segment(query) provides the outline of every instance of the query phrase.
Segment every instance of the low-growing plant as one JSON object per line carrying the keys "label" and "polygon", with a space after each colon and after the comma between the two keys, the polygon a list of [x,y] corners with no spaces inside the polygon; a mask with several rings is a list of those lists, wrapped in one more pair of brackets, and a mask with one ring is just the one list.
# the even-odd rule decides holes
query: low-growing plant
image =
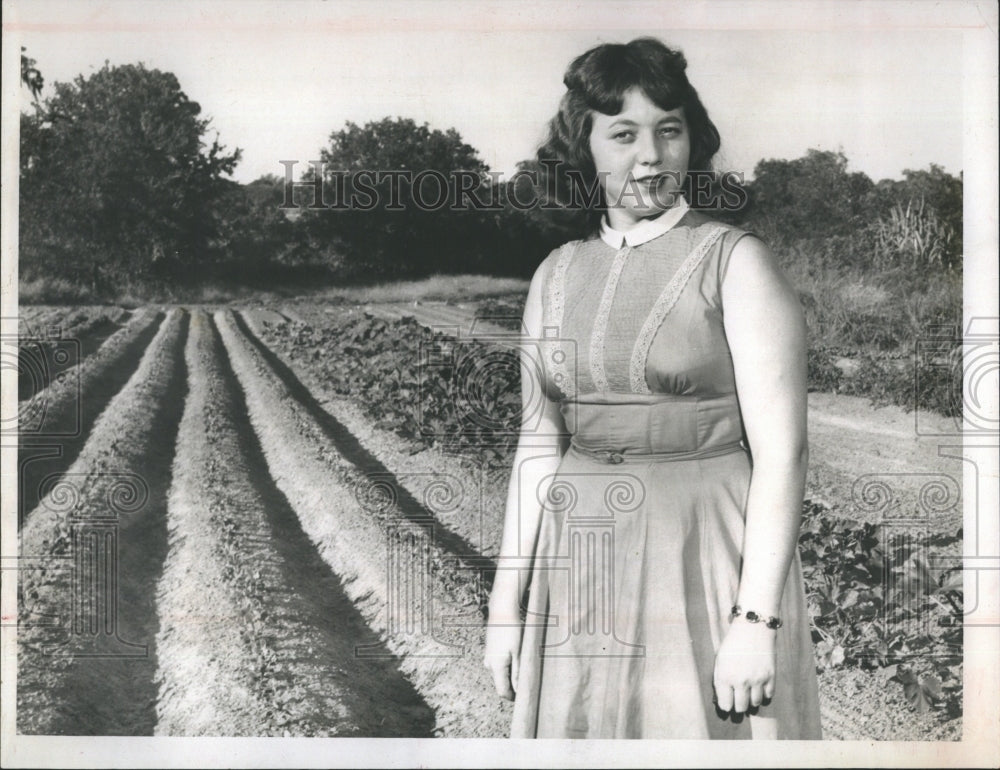
{"label": "low-growing plant", "polygon": [[897,361],[865,353],[859,357],[857,370],[852,377],[842,379],[836,392],[866,397],[876,406],[895,405],[909,411],[918,408],[936,412],[948,417],[962,417],[962,403],[963,371],[959,344],[955,341],[952,353],[937,360],[913,354],[909,361]]}
{"label": "low-growing plant", "polygon": [[423,446],[435,446],[448,451],[475,452],[477,456],[497,459],[509,457],[516,443],[521,409],[518,357],[515,348],[471,340],[459,340],[424,326],[410,316],[391,322],[366,314],[335,327],[316,328],[297,323],[264,326],[266,342],[283,346],[292,358],[306,361],[321,374],[331,391],[352,397],[378,426]]}
{"label": "low-growing plant", "polygon": [[832,516],[823,505],[806,500],[799,544],[818,665],[823,669],[851,665],[878,672],[885,680],[902,684],[907,701],[919,712],[940,709],[948,718],[961,714],[962,568],[952,560],[937,560],[930,547],[953,544],[961,540],[961,529],[954,536],[916,539],[901,527],[859,522]]}
{"label": "low-growing plant", "polygon": [[807,355],[807,369],[808,387],[809,391],[838,392],[843,378],[843,372],[835,363],[835,357],[829,350],[821,348],[809,348]]}

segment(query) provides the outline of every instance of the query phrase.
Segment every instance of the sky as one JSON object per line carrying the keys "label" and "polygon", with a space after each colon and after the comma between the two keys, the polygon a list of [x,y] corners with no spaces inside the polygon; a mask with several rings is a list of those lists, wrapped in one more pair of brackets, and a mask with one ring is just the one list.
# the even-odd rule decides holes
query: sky
{"label": "sky", "polygon": [[4,33],[17,35],[49,84],[92,73],[104,64],[141,63],[175,73],[188,96],[199,103],[225,147],[243,149],[234,178],[245,183],[265,174],[284,175],[280,160],[299,160],[301,170],[343,125],[400,116],[440,129],[455,128],[491,168],[508,174],[535,150],[563,92],[562,75],[571,59],[594,45],[652,35],[685,51],[689,75],[724,139],[716,167],[744,172],[749,177],[760,159],[802,157],[810,147],[844,152],[851,167],[877,180],[936,163],[955,175],[963,169],[963,26],[977,23],[976,4],[959,0],[940,2],[670,2],[497,2],[452,0],[366,3],[312,0],[127,2],[12,0],[4,3]]}

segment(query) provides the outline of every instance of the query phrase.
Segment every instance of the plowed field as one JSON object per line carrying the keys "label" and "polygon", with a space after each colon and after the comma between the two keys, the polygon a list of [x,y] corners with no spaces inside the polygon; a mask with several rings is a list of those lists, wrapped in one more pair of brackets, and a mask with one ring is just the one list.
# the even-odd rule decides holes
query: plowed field
{"label": "plowed field", "polygon": [[[511,708],[496,696],[482,661],[485,607],[499,542],[510,467],[500,460],[408,441],[371,415],[369,407],[329,378],[322,348],[302,346],[305,328],[333,332],[365,310],[393,320],[406,315],[458,335],[468,331],[473,311],[452,305],[331,307],[300,304],[262,308],[21,309],[43,360],[63,337],[80,342],[38,377],[21,376],[17,729],[25,734],[132,735],[505,737]],[[856,492],[868,477],[890,477],[898,499],[918,495],[927,475],[962,477],[960,460],[939,456],[937,440],[918,437],[913,416],[895,408],[873,409],[860,399],[813,394],[810,404],[811,466],[807,496],[839,514],[869,521],[884,515]],[[911,710],[901,689],[866,671],[831,668],[821,678],[825,737],[832,739],[958,739],[962,720]],[[952,505],[925,526],[952,534],[961,523],[961,507]],[[919,419],[948,432],[946,419],[922,414]],[[479,323],[476,334],[501,336],[503,329]]]}

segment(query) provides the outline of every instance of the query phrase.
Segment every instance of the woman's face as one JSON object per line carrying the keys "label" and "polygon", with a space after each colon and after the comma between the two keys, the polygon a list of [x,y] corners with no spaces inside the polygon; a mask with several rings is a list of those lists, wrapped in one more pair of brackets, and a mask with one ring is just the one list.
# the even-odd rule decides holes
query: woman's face
{"label": "woman's face", "polygon": [[666,111],[655,105],[640,89],[634,88],[626,92],[622,110],[617,116],[593,112],[589,147],[606,197],[609,224],[617,230],[627,230],[642,219],[656,216],[676,203],[688,168],[690,149],[690,138],[683,108]]}

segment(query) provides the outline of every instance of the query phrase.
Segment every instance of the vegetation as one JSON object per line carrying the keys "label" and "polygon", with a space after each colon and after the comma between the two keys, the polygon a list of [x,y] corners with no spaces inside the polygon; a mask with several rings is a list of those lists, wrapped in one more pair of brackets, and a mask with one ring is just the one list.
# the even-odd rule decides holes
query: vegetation
{"label": "vegetation", "polygon": [[96,290],[120,290],[123,280],[170,281],[205,260],[217,228],[214,215],[226,185],[222,176],[231,172],[239,159],[239,150],[227,154],[216,139],[206,146],[204,138],[209,122],[199,117],[200,106],[187,98],[174,75],[136,65],[105,67],[71,83],[55,83],[53,95],[37,105],[34,114],[21,116],[20,159],[20,237],[22,274],[28,281],[43,275],[63,277]]}
{"label": "vegetation", "polygon": [[285,351],[291,360],[310,364],[333,392],[353,397],[378,426],[418,444],[471,454],[478,458],[507,458],[516,443],[521,405],[518,358],[514,348],[465,340],[458,344],[453,338],[423,326],[410,316],[391,323],[366,313],[331,325],[318,327],[304,324],[265,326],[265,342]]}
{"label": "vegetation", "polygon": [[[226,179],[240,157],[205,139],[209,125],[172,75],[136,65],[109,67],[69,84],[55,83],[53,95],[41,101],[44,80],[35,62],[22,52],[22,83],[34,97],[34,113],[21,116],[21,299],[54,302],[222,301],[264,294],[288,296],[306,293],[337,301],[373,301],[375,296],[421,298],[421,278],[459,273],[527,279],[551,248],[575,235],[573,215],[532,206],[537,161],[526,160],[512,179],[499,179],[454,129],[440,130],[399,117],[336,129],[320,152],[323,168],[304,168],[289,190],[286,179],[271,174],[245,185]],[[931,408],[952,416],[960,412],[962,285],[962,180],[933,165],[925,170],[905,170],[901,180],[874,180],[849,168],[844,154],[813,149],[797,160],[763,159],[743,187],[747,204],[739,210],[713,212],[767,241],[800,294],[810,333],[810,380],[812,388],[872,397],[874,402]],[[523,282],[505,300],[494,299],[480,311],[487,316],[515,316],[523,299]],[[918,355],[921,344],[932,337],[942,354],[933,360]],[[473,289],[480,296],[499,294],[499,288]]]}
{"label": "vegetation", "polygon": [[854,665],[879,671],[883,678],[902,685],[909,704],[918,711],[941,709],[949,718],[961,715],[963,609],[961,564],[959,559],[942,560],[931,550],[961,542],[961,528],[954,536],[914,538],[906,527],[856,522],[833,516],[820,504],[806,500],[799,543],[817,657],[821,668]]}
{"label": "vegetation", "polygon": [[[473,189],[481,190],[486,182],[488,168],[453,128],[442,132],[403,118],[387,118],[360,126],[349,121],[344,129],[331,133],[329,146],[320,150],[322,165],[322,199],[317,201],[316,188],[308,189],[311,200],[302,209],[302,224],[318,251],[344,275],[409,277],[444,271],[469,272],[478,266],[470,256],[470,246],[480,241],[481,218],[472,206],[456,206],[463,174]],[[317,181],[315,168],[309,168],[304,181]]]}

